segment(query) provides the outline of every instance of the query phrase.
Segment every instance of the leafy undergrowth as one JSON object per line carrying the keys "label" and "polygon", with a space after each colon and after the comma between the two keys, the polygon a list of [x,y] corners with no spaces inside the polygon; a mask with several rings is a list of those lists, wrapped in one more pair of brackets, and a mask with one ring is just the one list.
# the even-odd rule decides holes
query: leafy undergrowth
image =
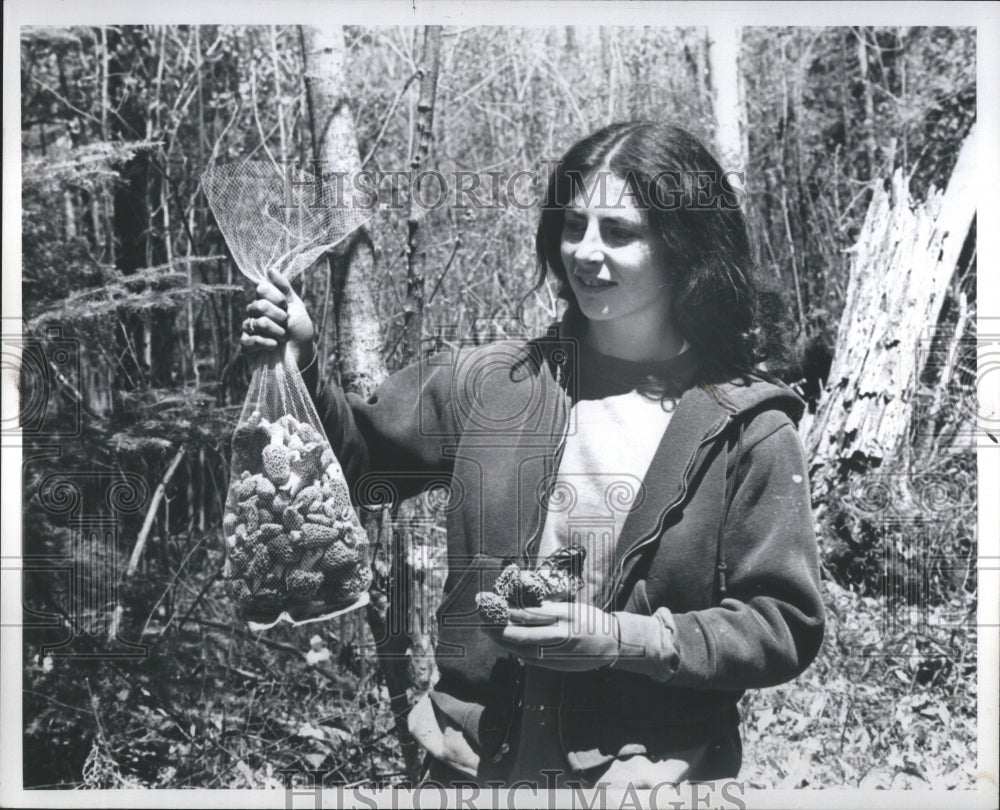
{"label": "leafy undergrowth", "polygon": [[37,648],[27,648],[24,671],[25,787],[86,788],[283,788],[287,772],[323,771],[330,783],[388,783],[404,780],[387,694],[373,662],[359,652],[365,644],[363,610],[327,624],[267,631],[266,639],[238,630],[218,581],[203,603],[202,617],[190,618],[181,629],[171,625],[158,637],[154,621],[143,640],[151,644],[147,658],[137,661],[85,660],[37,655]]}
{"label": "leafy undergrowth", "polygon": [[[362,654],[367,632],[361,613],[320,627],[269,631],[265,643],[228,626],[225,601],[214,585],[205,609],[218,618],[189,620],[181,630],[171,627],[143,661],[134,663],[28,657],[25,668],[25,783],[40,787],[114,788],[145,787],[281,788],[287,772],[323,771],[327,783],[388,785],[406,782],[387,697],[373,660]],[[814,664],[798,679],[780,687],[749,692],[743,702],[744,765],[740,778],[752,787],[966,788],[972,786],[976,754],[976,639],[973,624],[946,607],[920,614],[901,606],[893,636],[887,638],[884,600],[861,596],[826,582],[828,626],[824,647]],[[305,660],[311,635],[323,635],[310,652],[315,666]],[[899,631],[899,619],[911,619],[909,632]]]}
{"label": "leafy undergrowth", "polygon": [[740,778],[754,788],[810,788],[839,787],[871,789],[906,788],[966,789],[974,786],[977,726],[975,602],[926,608],[888,604],[884,599],[862,596],[826,581],[827,631],[823,648],[814,664],[796,680],[776,688],[749,692],[742,701],[744,762]]}
{"label": "leafy undergrowth", "polygon": [[[82,635],[61,652],[86,653],[89,659],[40,655],[42,643],[58,644],[61,631],[25,629],[23,684],[25,786],[39,788],[282,788],[289,773],[323,772],[326,784],[403,785],[406,777],[388,697],[371,650],[371,638],[362,611],[310,627],[273,629],[257,637],[239,628],[216,573],[222,568],[221,542],[205,542],[191,566],[198,575],[178,579],[169,612],[163,602],[164,583],[152,576],[134,581],[127,594],[123,636],[150,645],[146,656],[137,660],[113,660],[104,635]],[[825,579],[826,637],[818,658],[798,679],[777,688],[750,691],[742,701],[744,758],[741,780],[756,788],[969,788],[975,783],[977,703],[974,569],[954,561],[975,559],[968,510],[935,511],[933,551],[950,559],[949,570],[928,568],[924,589],[884,587],[888,595],[872,595],[879,581],[859,581],[854,591]],[[30,592],[40,593],[47,580],[36,579]]]}

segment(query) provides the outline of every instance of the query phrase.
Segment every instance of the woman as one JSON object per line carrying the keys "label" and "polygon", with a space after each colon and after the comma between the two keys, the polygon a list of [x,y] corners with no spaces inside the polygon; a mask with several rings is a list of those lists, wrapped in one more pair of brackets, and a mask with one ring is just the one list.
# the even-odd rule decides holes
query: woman
{"label": "woman", "polygon": [[[544,787],[603,782],[640,787],[675,781],[733,778],[742,763],[737,703],[745,689],[776,685],[797,676],[815,657],[824,633],[817,555],[803,452],[794,427],[803,404],[788,388],[755,369],[763,357],[761,297],[755,286],[745,221],[720,166],[694,137],[678,127],[641,122],[610,125],[573,146],[551,175],[536,239],[541,284],[552,273],[568,306],[564,318],[545,335],[522,344],[501,343],[438,355],[390,376],[367,402],[317,378],[312,350],[313,326],[300,300],[285,282],[259,285],[242,340],[248,348],[272,348],[290,340],[331,441],[359,503],[374,486],[391,486],[400,499],[447,475],[453,486],[447,526],[449,571],[439,612],[438,684],[411,712],[410,728],[428,753],[428,778],[439,782],[531,780]],[[572,542],[587,548],[584,588],[575,603],[544,606],[554,624],[490,629],[477,620],[475,599],[511,560],[526,568]]]}

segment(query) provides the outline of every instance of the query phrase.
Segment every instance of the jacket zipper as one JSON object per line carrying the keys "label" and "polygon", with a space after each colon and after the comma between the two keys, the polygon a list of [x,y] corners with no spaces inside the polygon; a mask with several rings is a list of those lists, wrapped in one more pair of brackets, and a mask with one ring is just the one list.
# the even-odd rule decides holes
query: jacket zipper
{"label": "jacket zipper", "polygon": [[544,481],[549,482],[542,507],[538,523],[532,537],[525,547],[524,556],[529,567],[533,567],[536,561],[537,549],[544,531],[547,513],[547,504],[553,476],[558,471],[564,451],[567,438],[568,422],[564,425],[563,434],[554,453],[545,458],[544,466]]}
{"label": "jacket zipper", "polygon": [[[539,543],[545,527],[549,494],[552,483],[552,477],[558,471],[565,448],[569,428],[568,409],[566,403],[566,395],[563,391],[560,400],[562,412],[561,416],[562,426],[560,439],[554,451],[544,459],[543,480],[547,485],[544,501],[540,511],[538,523],[531,538],[525,546],[524,553],[525,560],[529,567],[534,566],[535,558],[533,552]],[[557,387],[561,385],[562,373],[562,365],[557,365],[555,380]]]}
{"label": "jacket zipper", "polygon": [[[677,497],[664,508],[654,530],[634,543],[622,556],[617,568],[608,599],[602,607],[606,611],[612,606],[619,590],[625,564],[638,550],[652,541],[661,534],[667,517],[686,498],[691,471],[702,449],[724,433],[734,417],[731,413],[715,430],[703,439],[689,459],[683,472],[681,490]],[[556,713],[557,733],[564,756],[567,751],[562,720],[567,676],[564,673],[560,693],[559,705]]]}
{"label": "jacket zipper", "polygon": [[[732,418],[730,414],[717,429],[703,439],[689,459],[683,473],[681,490],[677,498],[664,509],[654,531],[636,541],[623,555],[618,567],[608,600],[603,606],[604,611],[608,609],[613,603],[617,593],[625,563],[637,550],[659,536],[668,515],[685,499],[692,469],[701,450],[725,431]],[[567,750],[564,736],[563,721],[563,708],[565,697],[566,674],[564,674],[560,691],[559,705],[556,713],[557,731],[559,741],[565,756]]]}
{"label": "jacket zipper", "polygon": [[522,672],[525,665],[514,656],[515,668],[511,710],[501,743],[496,752],[491,758],[493,763],[498,763],[507,754],[510,749],[509,741],[514,719],[523,702],[522,685],[523,687]]}
{"label": "jacket zipper", "polygon": [[636,541],[622,556],[617,568],[608,599],[602,607],[605,611],[613,604],[620,586],[625,564],[638,550],[652,541],[661,534],[666,520],[670,513],[686,498],[691,471],[702,449],[712,442],[726,430],[733,418],[731,414],[718,428],[702,440],[688,461],[683,473],[681,490],[677,497],[662,512],[656,526],[653,531]]}
{"label": "jacket zipper", "polygon": [[[515,663],[515,681],[512,699],[512,708],[501,744],[492,758],[493,763],[499,762],[510,749],[509,739],[515,717],[523,705],[523,690],[524,684],[523,673],[526,665],[517,658],[512,656]],[[569,424],[565,393],[560,398],[562,409],[562,435],[555,451],[544,459],[544,481],[548,482],[554,472],[558,469],[565,446]],[[539,542],[544,529],[547,511],[548,491],[546,491],[545,500],[540,511],[539,519],[531,540],[525,545],[524,556],[526,562],[530,567],[534,562],[531,549]],[[556,370],[555,381],[558,389],[562,378],[562,367],[559,363]]]}

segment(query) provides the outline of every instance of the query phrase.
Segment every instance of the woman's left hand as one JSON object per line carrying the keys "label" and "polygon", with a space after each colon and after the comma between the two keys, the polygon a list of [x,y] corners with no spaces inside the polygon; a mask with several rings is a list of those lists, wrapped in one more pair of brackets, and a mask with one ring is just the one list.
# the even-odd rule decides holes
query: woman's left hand
{"label": "woman's left hand", "polygon": [[562,671],[582,671],[594,669],[614,663],[619,655],[620,645],[618,622],[616,617],[589,604],[573,602],[544,602],[540,608],[533,608],[532,613],[557,617],[554,623],[540,626],[520,625],[512,622],[501,628],[486,629],[499,645],[521,658],[525,663]]}

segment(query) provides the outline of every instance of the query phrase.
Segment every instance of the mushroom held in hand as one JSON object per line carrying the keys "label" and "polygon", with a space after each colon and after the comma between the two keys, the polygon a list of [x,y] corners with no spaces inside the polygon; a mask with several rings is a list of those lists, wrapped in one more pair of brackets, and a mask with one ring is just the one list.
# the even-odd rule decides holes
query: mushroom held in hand
{"label": "mushroom held in hand", "polygon": [[520,611],[541,606],[543,601],[572,601],[576,593],[583,586],[582,571],[587,549],[580,546],[573,545],[560,549],[543,560],[535,571],[524,571],[515,562],[508,565],[497,578],[491,591],[481,592],[475,596],[480,616],[489,625],[505,624],[511,619],[511,610]]}

